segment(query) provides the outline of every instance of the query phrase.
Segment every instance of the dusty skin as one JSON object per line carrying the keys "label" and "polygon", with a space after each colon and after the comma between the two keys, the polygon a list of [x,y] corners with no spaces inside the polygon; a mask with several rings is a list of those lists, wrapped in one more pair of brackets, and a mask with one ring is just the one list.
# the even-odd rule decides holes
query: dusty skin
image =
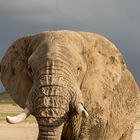
{"label": "dusty skin", "polygon": [[[33,140],[37,139],[38,132],[37,123],[21,122],[23,123],[13,125],[9,124],[5,121],[1,121],[3,122],[0,122],[0,140],[15,140],[16,137],[16,140]],[[134,128],[133,136],[132,140],[139,140],[140,136],[140,121],[137,121],[135,125],[135,130]],[[138,118],[140,117],[140,107],[139,107],[137,115],[137,119]]]}
{"label": "dusty skin", "polygon": [[[56,140],[131,140],[138,103],[139,88],[138,87],[131,72],[128,70],[122,55],[112,42],[100,35],[93,33],[69,31],[64,30],[60,31],[43,32],[36,34],[26,36],[15,41],[8,49],[1,61],[1,80],[6,90],[8,91],[15,102],[25,110],[14,117],[7,117],[7,120],[12,123],[18,123],[22,121],[31,114],[36,118],[38,125],[39,132],[37,140],[47,140],[51,139]],[[36,134],[37,132],[30,131]],[[22,129],[23,134],[24,129]]]}

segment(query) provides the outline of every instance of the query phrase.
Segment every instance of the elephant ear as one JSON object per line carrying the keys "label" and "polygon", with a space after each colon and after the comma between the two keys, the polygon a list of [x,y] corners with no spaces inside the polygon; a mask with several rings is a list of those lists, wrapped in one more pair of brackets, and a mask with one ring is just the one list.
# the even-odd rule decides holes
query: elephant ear
{"label": "elephant ear", "polygon": [[[115,86],[119,83],[122,75],[122,71],[127,68],[126,67],[124,60],[121,54],[117,48],[109,41],[105,38],[99,35],[95,34],[87,34],[82,36],[87,40],[86,53],[84,53],[84,58],[86,59],[87,63],[87,71],[83,80],[83,82],[81,88],[85,102],[86,106],[91,112],[98,108],[105,107],[106,111],[109,106],[107,100],[109,99],[110,93],[109,91],[113,91]],[[91,107],[95,107],[94,109]],[[107,113],[107,112],[108,111],[104,112]]]}
{"label": "elephant ear", "polygon": [[7,51],[4,56],[1,62],[1,80],[7,92],[10,93],[10,94],[12,98],[20,107],[24,108],[25,106],[26,101],[28,97],[28,95],[32,86],[32,77],[29,76],[28,71],[28,59],[32,54],[34,51],[40,44],[43,40],[44,36],[43,34],[35,34],[37,35],[27,36],[20,39],[19,39],[13,43]]}
{"label": "elephant ear", "polygon": [[[85,75],[81,88],[82,94],[83,94],[84,104],[90,116],[92,121],[89,121],[90,125],[94,127],[91,128],[97,133],[92,137],[98,138],[100,133],[105,137],[110,137],[105,135],[106,131],[104,131],[105,127],[106,127],[107,132],[110,132],[113,130],[110,128],[118,129],[118,121],[119,123],[120,131],[118,131],[123,133],[127,128],[129,124],[130,127],[134,122],[135,114],[138,103],[139,89],[131,73],[127,69],[123,58],[121,54],[117,48],[109,41],[103,37],[96,35],[88,35],[85,37],[88,40],[86,53],[84,53],[87,64],[87,72]],[[125,129],[124,124],[128,124]]]}

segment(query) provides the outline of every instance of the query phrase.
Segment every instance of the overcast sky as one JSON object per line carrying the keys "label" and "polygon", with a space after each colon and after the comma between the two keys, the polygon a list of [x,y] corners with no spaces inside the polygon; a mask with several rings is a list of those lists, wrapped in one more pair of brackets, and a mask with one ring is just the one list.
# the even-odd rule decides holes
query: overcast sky
{"label": "overcast sky", "polygon": [[[42,31],[64,29],[86,31],[95,32],[101,34],[105,36],[114,43],[120,50],[124,56],[128,67],[131,70],[137,81],[140,84],[140,39],[140,0],[0,0],[0,60],[9,46],[9,45],[18,38],[28,34],[36,33]],[[1,85],[0,90],[1,91],[3,90]]]}

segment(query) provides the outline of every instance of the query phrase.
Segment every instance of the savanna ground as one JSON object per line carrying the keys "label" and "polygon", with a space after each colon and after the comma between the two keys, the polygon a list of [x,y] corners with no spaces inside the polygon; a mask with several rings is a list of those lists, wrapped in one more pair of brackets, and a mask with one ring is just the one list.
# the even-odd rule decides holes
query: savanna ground
{"label": "savanna ground", "polygon": [[[19,107],[10,99],[8,94],[2,94],[4,95],[0,95],[0,140],[32,140],[36,140],[37,138],[38,130],[36,121],[34,117],[32,116],[31,116],[25,121],[21,123],[17,124],[8,124],[5,119],[7,115],[11,115],[9,116],[15,115],[22,111],[23,110]],[[135,127],[133,134],[133,139],[131,140],[140,140],[140,106],[137,115]]]}

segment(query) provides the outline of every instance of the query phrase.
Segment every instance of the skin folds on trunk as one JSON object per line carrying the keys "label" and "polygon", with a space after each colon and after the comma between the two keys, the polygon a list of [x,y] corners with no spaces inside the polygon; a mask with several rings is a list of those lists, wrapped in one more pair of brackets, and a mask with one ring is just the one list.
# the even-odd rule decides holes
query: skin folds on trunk
{"label": "skin folds on trunk", "polygon": [[39,133],[38,140],[61,140],[61,136],[63,127],[63,125],[57,127],[53,127],[53,129],[50,125],[50,127],[43,125],[45,126],[40,125],[42,126],[39,126]]}
{"label": "skin folds on trunk", "polygon": [[36,119],[37,119],[39,126],[39,140],[60,140],[61,136],[62,126],[63,128],[63,123],[66,121],[67,117],[67,113],[69,109],[69,104],[64,94],[62,93],[66,94],[66,91],[61,87],[51,86],[53,87],[43,87],[43,92],[41,92],[42,96],[36,98],[36,100],[35,100],[37,105],[34,107]]}
{"label": "skin folds on trunk", "polygon": [[64,66],[54,62],[49,62],[51,63],[47,63],[46,67],[41,67],[39,72],[38,81],[37,87],[30,97],[31,97],[31,105],[33,110],[32,114],[36,117],[39,127],[39,133],[38,140],[60,140],[64,123],[67,119],[70,105],[72,96],[70,90],[72,86],[71,83],[72,83],[70,78],[68,78],[70,73],[67,67],[63,68]]}

